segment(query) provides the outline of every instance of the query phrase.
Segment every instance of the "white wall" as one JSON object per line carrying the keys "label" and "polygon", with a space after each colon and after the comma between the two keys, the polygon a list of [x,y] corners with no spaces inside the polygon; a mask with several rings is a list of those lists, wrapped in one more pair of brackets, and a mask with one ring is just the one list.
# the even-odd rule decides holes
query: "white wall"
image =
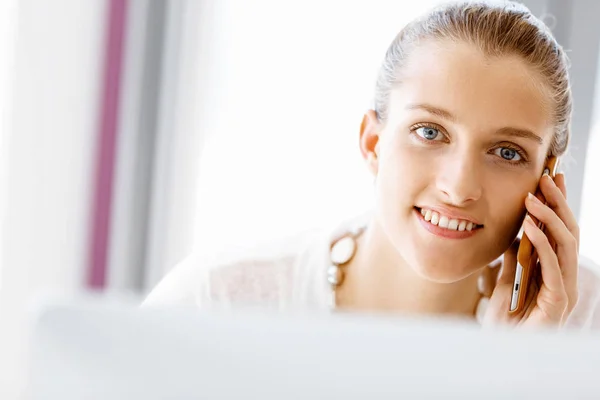
{"label": "white wall", "polygon": [[185,1],[171,1],[167,4],[164,47],[160,81],[157,130],[152,176],[152,190],[150,194],[150,210],[147,236],[143,288],[149,290],[155,286],[164,274],[165,269],[174,265],[187,256],[193,247],[193,220],[189,217],[194,215],[196,200],[195,187],[203,136],[199,127],[200,121],[209,116],[203,113],[202,94],[192,89],[202,84],[203,62],[212,55],[204,48],[199,52],[189,50],[207,42],[199,40],[201,31],[212,43],[214,18],[222,0],[217,1],[205,0],[189,0]]}
{"label": "white wall", "polygon": [[282,2],[275,0],[223,0],[216,11],[214,23],[215,29],[211,43],[198,42],[213,55],[203,61],[211,83],[198,88],[206,117],[199,130],[206,137],[200,163],[195,233],[195,250],[201,255],[243,248],[325,224],[331,224],[366,209],[372,203],[371,178],[361,158],[358,145],[359,127],[364,111],[370,108],[376,75],[387,48],[403,25],[439,1],[404,2],[395,0],[325,1]]}
{"label": "white wall", "polygon": [[[6,148],[4,145],[8,131],[9,95],[11,92],[11,87],[14,58],[17,11],[17,0],[5,0],[0,3],[0,188],[3,188],[6,181],[7,157]],[[5,199],[0,190],[0,225],[4,219]],[[0,286],[2,279],[2,263],[1,265],[3,247],[2,232],[0,229]]]}
{"label": "white wall", "polygon": [[0,288],[0,336],[0,398],[15,398],[13,391],[20,385],[25,358],[23,328],[26,306],[35,295],[48,291],[69,293],[81,287],[87,260],[88,226],[93,163],[97,129],[97,115],[103,59],[105,12],[108,2],[100,0],[21,0],[19,4],[20,18],[17,33],[15,75],[10,132],[5,143],[7,158],[6,181],[1,193],[5,196],[5,220],[3,225],[2,284]]}

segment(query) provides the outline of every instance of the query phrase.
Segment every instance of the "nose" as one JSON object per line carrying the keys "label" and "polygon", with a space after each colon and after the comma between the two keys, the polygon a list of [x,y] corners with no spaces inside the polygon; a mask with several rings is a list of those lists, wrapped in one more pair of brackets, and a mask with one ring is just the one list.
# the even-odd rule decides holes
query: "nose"
{"label": "nose", "polygon": [[459,155],[455,153],[454,155],[449,155],[438,171],[436,182],[437,187],[448,203],[458,206],[463,206],[480,199],[483,191],[482,182],[482,172],[483,166],[478,164],[474,155]]}

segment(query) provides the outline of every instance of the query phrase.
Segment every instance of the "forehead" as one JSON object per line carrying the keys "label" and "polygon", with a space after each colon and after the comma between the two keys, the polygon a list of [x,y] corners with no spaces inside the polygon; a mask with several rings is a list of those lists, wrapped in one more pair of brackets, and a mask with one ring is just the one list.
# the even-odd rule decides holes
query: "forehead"
{"label": "forehead", "polygon": [[508,126],[529,129],[539,133],[547,143],[551,138],[552,129],[549,99],[538,73],[516,56],[486,57],[481,51],[471,44],[442,41],[428,41],[418,46],[413,50],[398,77],[398,83],[393,89],[390,99],[390,117],[409,103],[424,103],[448,110],[456,117],[458,123],[468,125],[478,129],[497,129]]}

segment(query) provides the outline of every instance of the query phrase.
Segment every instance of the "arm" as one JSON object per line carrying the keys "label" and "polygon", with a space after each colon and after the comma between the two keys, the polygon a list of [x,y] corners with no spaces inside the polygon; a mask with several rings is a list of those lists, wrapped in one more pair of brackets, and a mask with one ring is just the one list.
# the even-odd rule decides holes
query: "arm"
{"label": "arm", "polygon": [[207,284],[206,280],[208,275],[201,266],[197,259],[193,255],[186,258],[162,279],[146,298],[142,304],[142,307],[151,306],[199,306],[203,296],[204,288]]}

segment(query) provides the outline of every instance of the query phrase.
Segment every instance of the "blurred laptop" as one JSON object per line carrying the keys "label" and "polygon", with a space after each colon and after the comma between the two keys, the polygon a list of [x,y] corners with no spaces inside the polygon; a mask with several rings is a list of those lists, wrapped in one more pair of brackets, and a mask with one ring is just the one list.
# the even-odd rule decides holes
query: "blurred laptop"
{"label": "blurred laptop", "polygon": [[37,315],[33,330],[28,388],[30,399],[239,399],[406,399],[437,398],[485,399],[596,399],[600,398],[600,337],[570,333],[519,333],[503,331],[484,331],[473,325],[456,321],[386,318],[382,316],[330,315],[301,313],[279,314],[249,310],[235,312],[203,311],[188,309],[140,309],[135,304],[99,302],[48,304]]}

